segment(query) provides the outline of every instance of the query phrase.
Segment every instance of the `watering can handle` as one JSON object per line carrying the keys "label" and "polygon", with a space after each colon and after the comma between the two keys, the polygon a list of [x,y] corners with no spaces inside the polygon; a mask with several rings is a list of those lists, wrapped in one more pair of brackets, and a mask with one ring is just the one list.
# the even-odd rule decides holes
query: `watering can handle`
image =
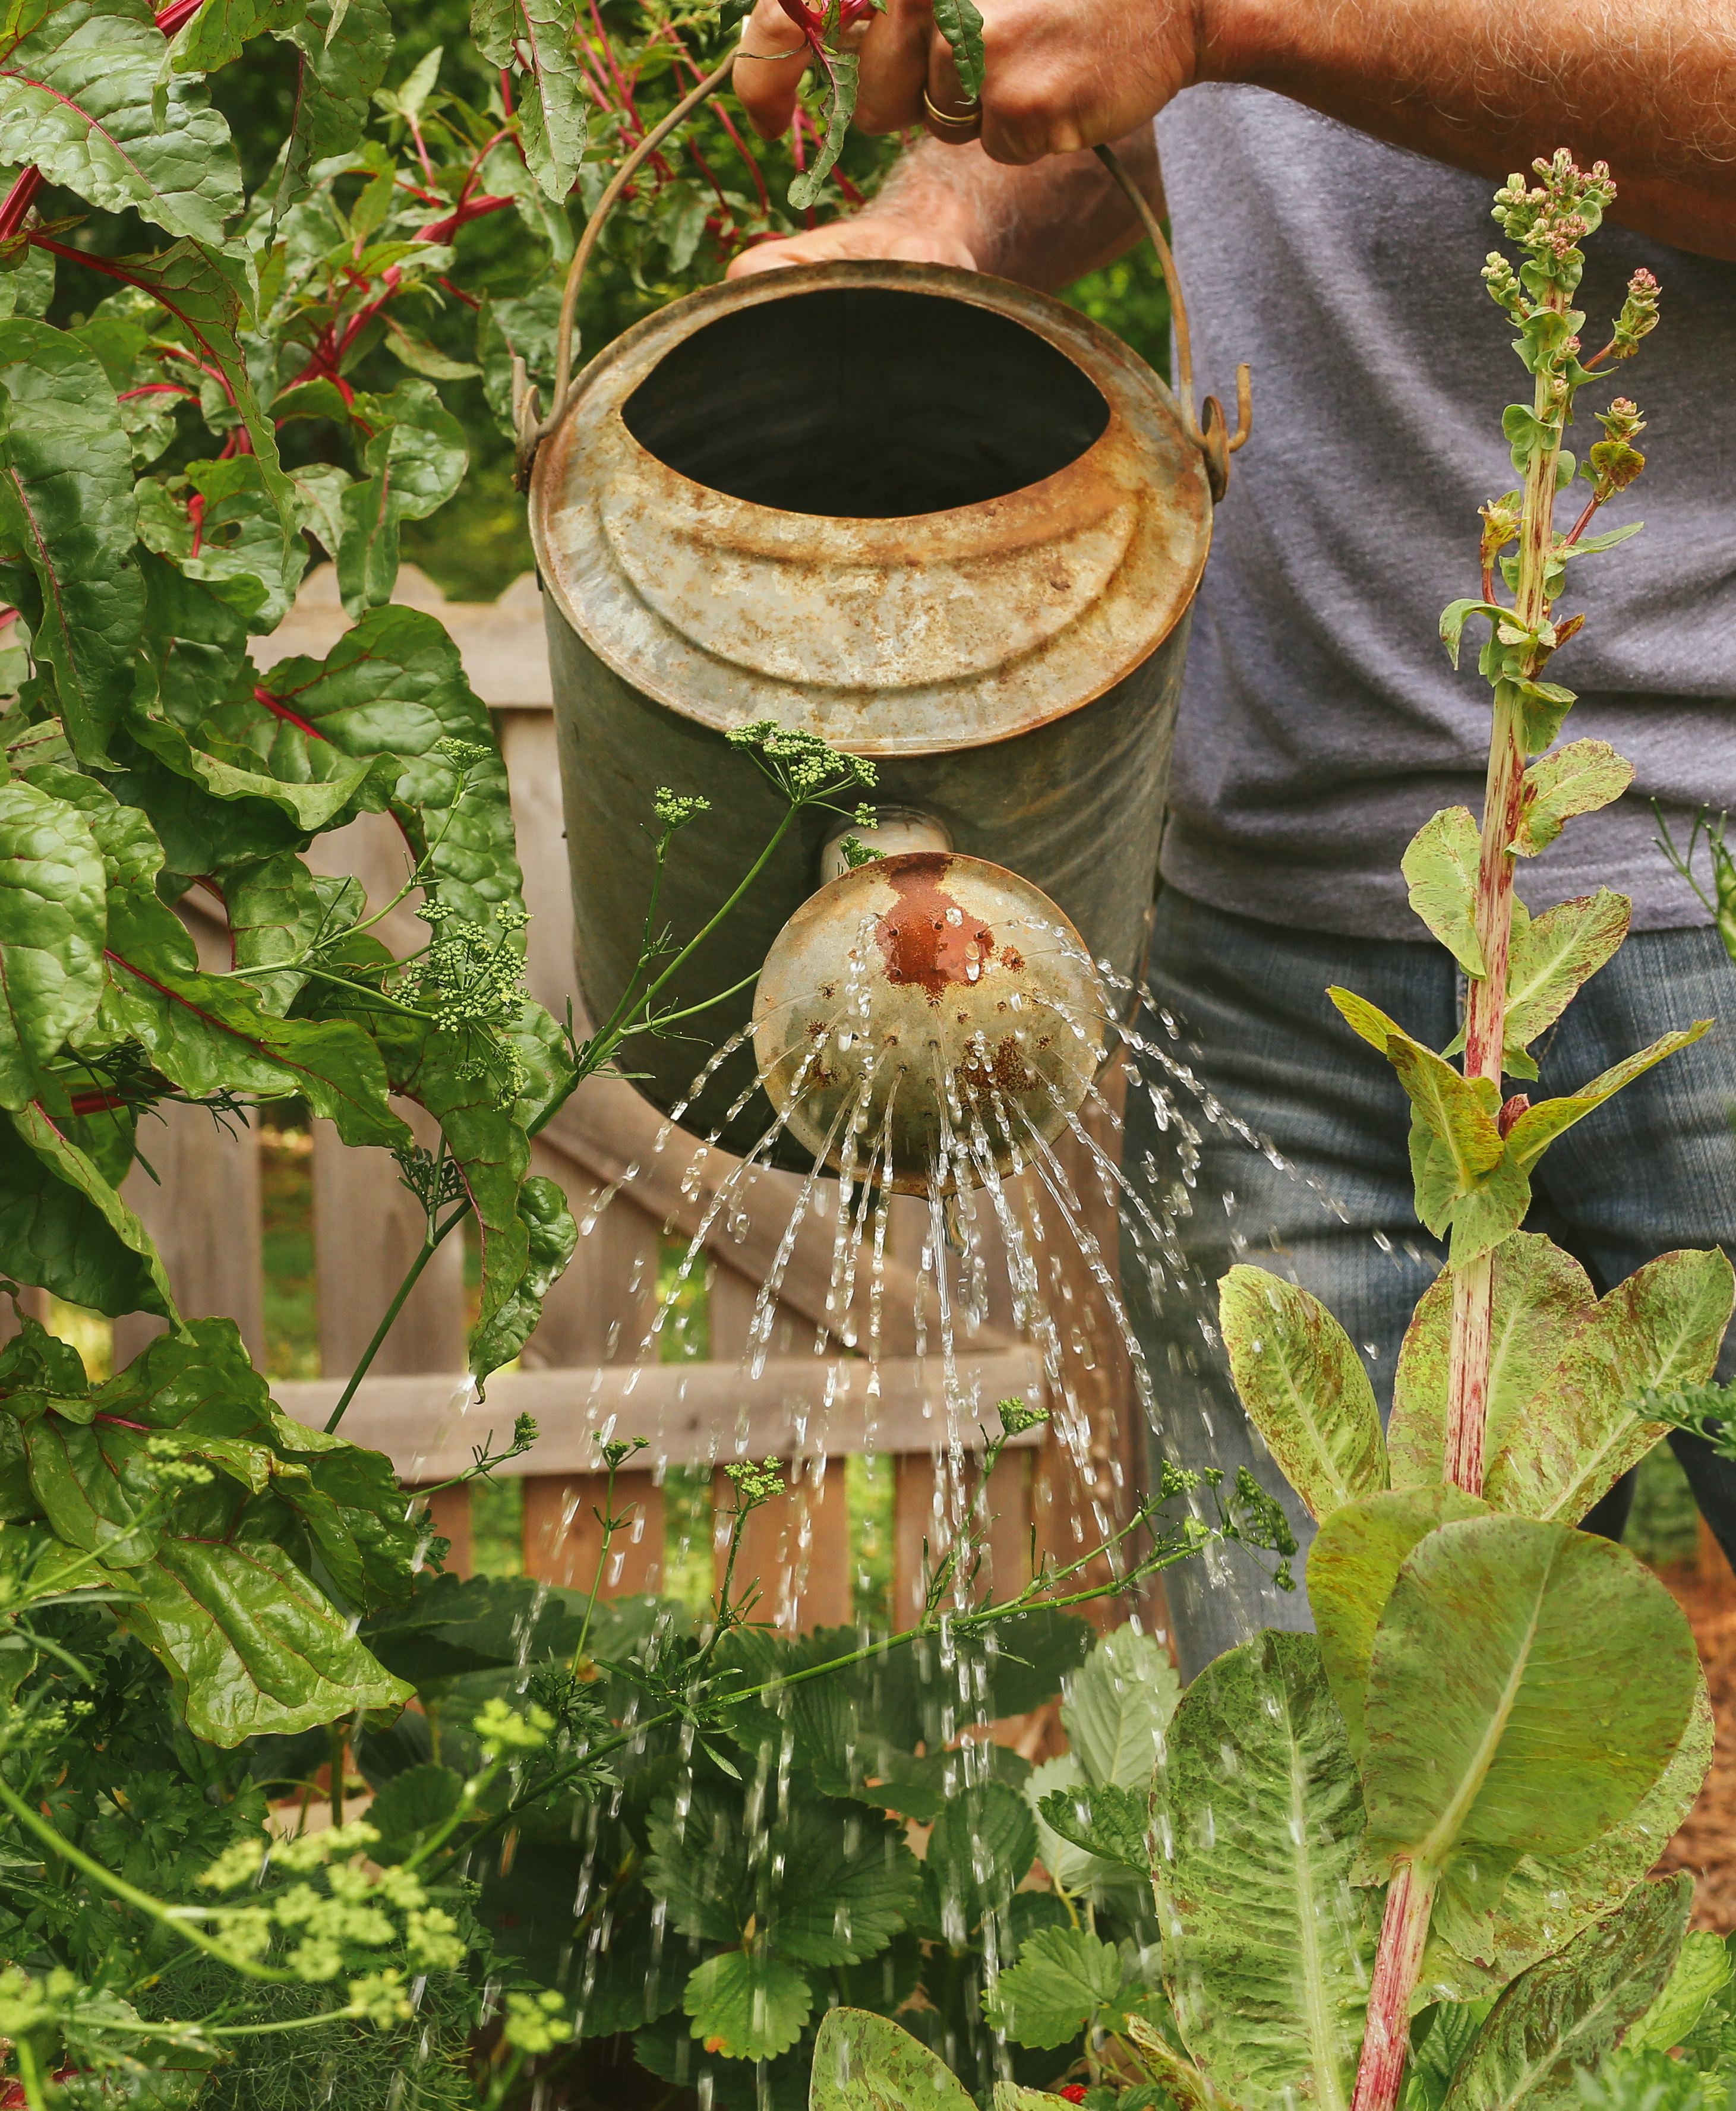
{"label": "watering can handle", "polygon": [[[727,84],[737,55],[733,50],[633,148],[603,192],[580,237],[566,279],[556,343],[555,391],[547,417],[541,417],[539,402],[522,356],[514,353],[511,364],[516,446],[515,483],[527,488],[537,448],[558,424],[569,398],[578,304],[583,277],[610,212],[640,167],[687,119]],[[1190,338],[1186,310],[1172,256],[1155,213],[1112,149],[1102,145],[1094,150],[1131,203],[1155,250],[1168,291],[1177,352],[1179,403],[1186,435],[1202,453],[1214,503],[1222,499],[1229,480],[1228,456],[1245,443],[1251,429],[1250,371],[1245,364],[1237,366],[1238,429],[1231,436],[1218,399],[1207,397],[1203,423],[1194,417]]]}
{"label": "watering can handle", "polygon": [[1203,455],[1214,504],[1222,500],[1229,481],[1229,455],[1240,448],[1250,437],[1252,421],[1249,367],[1244,362],[1236,368],[1237,426],[1233,436],[1229,433],[1222,407],[1217,397],[1206,397],[1203,420],[1195,420],[1190,335],[1186,309],[1174,260],[1157,215],[1115,152],[1108,145],[1099,145],[1094,151],[1134,209],[1158,257],[1168,293],[1176,350],[1178,399],[1185,430]]}

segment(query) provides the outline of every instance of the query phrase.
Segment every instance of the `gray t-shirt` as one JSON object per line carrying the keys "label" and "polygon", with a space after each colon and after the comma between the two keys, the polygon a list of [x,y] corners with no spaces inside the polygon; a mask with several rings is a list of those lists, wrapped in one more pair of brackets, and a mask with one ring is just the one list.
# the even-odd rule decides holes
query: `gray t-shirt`
{"label": "gray t-shirt", "polygon": [[[1478,506],[1516,483],[1499,429],[1502,407],[1531,390],[1479,270],[1501,235],[1489,216],[1492,184],[1382,143],[1262,89],[1208,84],[1186,91],[1157,120],[1163,175],[1194,336],[1196,388],[1232,402],[1235,362],[1252,365],[1254,434],[1236,456],[1198,606],[1179,727],[1163,874],[1185,894],[1278,924],[1353,935],[1423,938],[1397,868],[1412,833],[1439,807],[1480,805],[1490,707],[1473,645],[1455,674],[1438,640],[1438,613],[1450,598],[1477,594]],[[1578,561],[1559,610],[1589,619],[1548,671],[1580,695],[1561,737],[1608,739],[1636,765],[1634,789],[1612,809],[1574,821],[1541,859],[1521,863],[1519,892],[1534,909],[1607,883],[1633,897],[1635,929],[1705,923],[1706,913],[1653,846],[1655,797],[1681,838],[1695,809],[1736,807],[1736,266],[1675,250],[1611,224],[1590,241],[1581,296],[1589,351],[1602,345],[1631,270],[1643,263],[1662,281],[1661,325],[1609,385],[1588,388],[1569,442],[1582,456],[1602,433],[1590,415],[1616,394],[1633,395],[1650,422],[1639,443],[1651,465],[1631,495],[1604,509],[1600,528],[1642,517],[1647,532],[1610,553]],[[1559,506],[1565,526],[1589,491],[1577,482]]]}

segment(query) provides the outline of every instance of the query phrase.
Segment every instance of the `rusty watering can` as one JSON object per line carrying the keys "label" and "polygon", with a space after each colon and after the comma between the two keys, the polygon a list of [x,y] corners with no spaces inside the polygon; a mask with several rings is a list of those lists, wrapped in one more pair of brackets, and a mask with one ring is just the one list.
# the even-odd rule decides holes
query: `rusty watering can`
{"label": "rusty watering can", "polygon": [[[594,1019],[609,1016],[635,967],[652,878],[651,801],[659,786],[707,797],[711,811],[681,838],[664,876],[657,919],[685,937],[735,888],[781,819],[782,800],[725,733],[756,720],[805,729],[877,765],[882,861],[843,872],[832,816],[805,812],[739,907],[665,994],[677,1009],[760,975],[758,1047],[742,1046],[681,1114],[683,1127],[721,1136],[746,1152],[774,1124],[755,1065],[783,1102],[809,1084],[769,1162],[836,1161],[836,1110],[861,1077],[816,1019],[851,980],[895,1009],[848,1050],[905,1038],[885,1078],[903,1077],[892,1185],[922,1187],[947,1096],[954,1124],[983,1113],[1002,1158],[1009,1098],[1052,1135],[1102,1059],[1101,1031],[1042,1055],[1032,1023],[1043,1005],[1103,1014],[1090,962],[1136,978],[1149,917],[1189,618],[1231,449],[1247,437],[1246,369],[1233,440],[1215,403],[1194,423],[1183,308],[1163,236],[1143,198],[1105,152],[1163,257],[1177,326],[1182,402],[1117,338],[1055,300],[999,279],[922,264],[849,261],[782,270],[693,293],[624,333],[568,383],[578,284],[606,211],[641,161],[727,75],[726,65],[624,164],[588,223],[569,277],[551,414],[520,384],[519,434],[550,648],[582,990]],[[708,1051],[750,1022],[746,987],[697,1020],[703,1039],[637,1039],[628,1052],[642,1092],[664,1111],[685,1101]]]}

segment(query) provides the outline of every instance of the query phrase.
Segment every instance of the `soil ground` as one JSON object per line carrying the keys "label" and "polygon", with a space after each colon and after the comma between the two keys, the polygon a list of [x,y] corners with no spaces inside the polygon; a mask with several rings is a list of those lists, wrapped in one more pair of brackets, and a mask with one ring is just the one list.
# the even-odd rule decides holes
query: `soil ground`
{"label": "soil ground", "polygon": [[1708,1682],[1716,1723],[1716,1741],[1712,1766],[1698,1800],[1660,1863],[1661,1870],[1688,1868],[1695,1875],[1695,1924],[1726,1934],[1736,1927],[1736,1575],[1702,1525],[1697,1561],[1660,1570],[1693,1624]]}

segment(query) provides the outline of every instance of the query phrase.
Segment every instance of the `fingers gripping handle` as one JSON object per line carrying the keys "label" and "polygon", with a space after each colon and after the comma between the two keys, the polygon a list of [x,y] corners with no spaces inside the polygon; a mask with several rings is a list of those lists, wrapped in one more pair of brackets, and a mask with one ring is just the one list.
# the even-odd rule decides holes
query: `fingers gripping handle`
{"label": "fingers gripping handle", "polygon": [[[559,422],[569,398],[575,345],[577,311],[583,277],[610,211],[639,168],[688,117],[727,84],[737,55],[733,50],[638,143],[621,165],[587,220],[569,270],[559,325],[553,399],[546,418],[521,356],[513,355],[511,367],[516,452],[515,484],[527,489],[537,448]],[[1154,211],[1111,148],[1099,145],[1094,150],[1132,207],[1158,256],[1169,296],[1177,352],[1177,397],[1185,431],[1203,455],[1213,503],[1222,501],[1229,483],[1229,456],[1245,443],[1252,429],[1249,369],[1242,363],[1236,372],[1237,427],[1231,434],[1222,406],[1215,396],[1205,398],[1203,420],[1195,416],[1190,340],[1186,310],[1174,260]]]}

